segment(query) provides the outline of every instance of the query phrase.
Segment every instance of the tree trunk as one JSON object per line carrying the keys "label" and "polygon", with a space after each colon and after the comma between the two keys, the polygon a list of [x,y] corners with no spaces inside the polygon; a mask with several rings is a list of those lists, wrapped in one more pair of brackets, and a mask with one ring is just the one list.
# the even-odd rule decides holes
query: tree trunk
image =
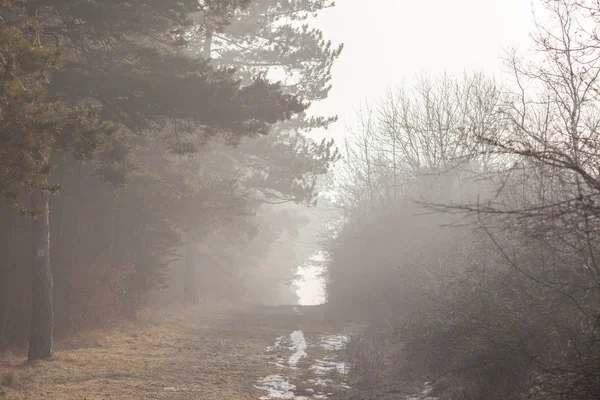
{"label": "tree trunk", "polygon": [[186,245],[185,263],[184,282],[184,303],[193,305],[197,303],[197,294],[195,270],[193,241],[192,243],[188,238]]}
{"label": "tree trunk", "polygon": [[32,278],[32,314],[28,357],[29,361],[48,358],[52,355],[53,337],[53,282],[51,270],[50,257],[49,212],[49,194],[45,191],[38,189],[31,194],[32,209],[41,214],[32,220],[32,249],[33,253]]}

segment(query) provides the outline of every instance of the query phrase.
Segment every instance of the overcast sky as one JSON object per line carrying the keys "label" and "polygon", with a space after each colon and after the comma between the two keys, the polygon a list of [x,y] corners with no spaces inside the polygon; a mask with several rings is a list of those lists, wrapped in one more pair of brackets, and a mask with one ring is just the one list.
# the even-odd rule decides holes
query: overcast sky
{"label": "overcast sky", "polygon": [[[336,43],[345,43],[345,48],[333,71],[333,88],[328,99],[320,104],[316,104],[313,111],[320,114],[336,114],[341,118],[330,130],[330,135],[341,145],[346,124],[352,125],[355,111],[363,100],[376,100],[383,95],[387,87],[404,83],[410,85],[418,74],[427,73],[433,75],[446,72],[460,75],[464,71],[480,70],[499,78],[503,69],[501,59],[504,50],[516,46],[526,48],[530,46],[529,34],[533,29],[532,1],[527,0],[339,0],[334,8],[324,11],[318,21],[319,27],[323,29],[325,37]],[[321,281],[308,270],[307,280],[299,285],[300,304],[322,303]]]}
{"label": "overcast sky", "polygon": [[502,69],[500,58],[503,50],[511,46],[529,46],[528,35],[533,29],[530,0],[338,0],[336,6],[323,12],[318,21],[326,37],[337,43],[345,43],[345,48],[333,71],[333,88],[328,99],[315,107],[315,111],[325,111],[339,115],[341,121],[332,128],[332,134],[337,139],[343,134],[344,120],[350,121],[354,114],[353,109],[366,99],[375,100],[383,94],[387,86],[411,83],[417,75],[422,73],[437,74],[445,71],[460,75],[463,71],[482,70],[492,75],[499,76]]}

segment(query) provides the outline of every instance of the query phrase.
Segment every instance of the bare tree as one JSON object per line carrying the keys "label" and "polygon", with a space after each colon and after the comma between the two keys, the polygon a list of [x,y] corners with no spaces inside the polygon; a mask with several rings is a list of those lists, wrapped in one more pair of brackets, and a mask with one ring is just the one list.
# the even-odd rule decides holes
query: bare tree
{"label": "bare tree", "polygon": [[[600,73],[600,49],[596,34],[597,2],[579,2],[567,0],[546,0],[544,5],[551,18],[549,24],[539,24],[534,40],[536,55],[527,62],[514,51],[507,59],[507,65],[512,73],[513,85],[502,106],[503,126],[502,131],[481,131],[476,133],[477,141],[505,160],[507,166],[496,173],[497,191],[490,201],[471,204],[457,209],[477,214],[483,228],[506,264],[519,274],[523,280],[521,296],[534,297],[536,301],[555,308],[555,314],[548,321],[554,328],[537,326],[538,334],[546,340],[545,353],[532,355],[536,366],[530,394],[536,398],[593,398],[598,391],[597,368],[600,364],[597,317],[600,307],[599,221],[600,167],[598,88]],[[527,313],[533,313],[534,307],[529,303]]]}
{"label": "bare tree", "polygon": [[[381,101],[358,110],[358,130],[350,129],[345,145],[344,162],[338,172],[338,189],[347,206],[362,209],[376,209],[382,206],[404,201],[408,198],[414,199],[414,194],[425,195],[423,189],[428,188],[430,197],[443,195],[447,200],[448,190],[459,194],[461,182],[468,176],[473,177],[492,170],[492,165],[498,162],[498,156],[488,150],[489,145],[473,139],[482,135],[501,131],[502,118],[499,107],[502,93],[501,88],[482,74],[466,74],[459,80],[444,74],[437,78],[421,77],[413,88],[400,87],[395,90],[389,89]],[[438,185],[444,180],[444,188]]]}

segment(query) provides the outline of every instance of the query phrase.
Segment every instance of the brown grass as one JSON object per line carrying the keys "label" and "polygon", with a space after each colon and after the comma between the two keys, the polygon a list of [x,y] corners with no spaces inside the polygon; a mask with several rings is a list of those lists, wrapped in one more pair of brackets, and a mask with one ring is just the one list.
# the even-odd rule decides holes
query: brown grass
{"label": "brown grass", "polygon": [[264,350],[288,323],[275,324],[268,311],[206,303],[193,309],[164,311],[160,313],[144,313],[136,323],[126,322],[107,330],[90,332],[57,343],[56,350],[51,360],[26,363],[23,354],[10,354],[0,358],[0,399],[59,399],[63,400],[120,399],[209,399],[229,400],[258,398],[262,393],[252,387],[258,377],[273,373]]}

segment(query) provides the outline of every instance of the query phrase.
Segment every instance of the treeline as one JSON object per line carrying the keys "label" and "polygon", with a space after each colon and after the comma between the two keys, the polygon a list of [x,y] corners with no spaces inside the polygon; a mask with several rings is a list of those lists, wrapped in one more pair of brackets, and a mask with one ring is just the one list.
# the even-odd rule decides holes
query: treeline
{"label": "treeline", "polygon": [[351,340],[348,349],[357,397],[378,399],[433,396],[442,399],[596,399],[600,390],[600,282],[599,135],[599,42],[595,33],[600,7],[595,1],[543,1],[543,15],[550,17],[534,34],[534,51],[524,56],[513,52],[506,58],[509,74],[502,85],[480,74],[420,79],[413,87],[390,92],[382,101],[362,112],[358,131],[351,133],[336,189],[345,220],[330,240],[327,291],[331,314],[359,320],[364,329]]}
{"label": "treeline", "polygon": [[[288,223],[272,224],[267,235],[258,213],[282,214],[276,203],[315,204],[317,181],[339,157],[331,141],[314,142],[305,135],[311,129],[327,127],[336,118],[307,116],[310,102],[325,99],[330,88],[331,66],[342,50],[323,39],[321,31],[309,27],[310,18],[334,3],[320,0],[276,1],[213,0],[201,1],[33,1],[0,0],[0,188],[4,200],[0,209],[2,242],[0,254],[0,350],[28,344],[30,360],[51,356],[53,333],[66,334],[102,325],[119,315],[136,316],[139,308],[155,297],[157,288],[180,287],[161,301],[194,303],[205,294],[247,295],[242,270],[254,264],[222,259],[236,247],[249,254],[248,243],[262,236],[263,245],[253,259],[259,264]],[[205,282],[220,282],[216,288]]]}

